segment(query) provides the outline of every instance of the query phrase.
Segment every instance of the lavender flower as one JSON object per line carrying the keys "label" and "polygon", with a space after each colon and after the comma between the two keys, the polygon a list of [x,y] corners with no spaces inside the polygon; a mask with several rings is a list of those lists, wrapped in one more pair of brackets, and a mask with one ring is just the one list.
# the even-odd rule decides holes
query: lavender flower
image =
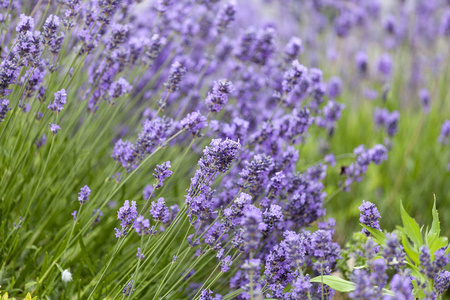
{"label": "lavender flower", "polygon": [[291,37],[291,38],[288,43],[284,49],[285,60],[288,64],[289,63],[297,59],[298,55],[302,53],[303,51],[302,41],[300,38],[296,37]]}
{"label": "lavender flower", "polygon": [[241,147],[240,143],[228,139],[224,140],[218,139],[213,139],[209,145],[203,151],[203,155],[198,164],[199,164],[201,171],[207,174],[213,174],[216,172],[225,173],[230,167],[232,162],[236,158],[237,154]]}
{"label": "lavender flower", "polygon": [[409,276],[402,277],[401,275],[397,274],[395,274],[392,278],[390,284],[390,290],[395,293],[395,297],[389,296],[384,296],[383,299],[384,300],[396,299],[411,300],[415,299],[412,293],[412,287],[411,280]]}
{"label": "lavender flower", "polygon": [[225,273],[229,271],[231,266],[233,262],[231,259],[231,256],[227,255],[224,259],[221,260],[221,270],[224,274]]}
{"label": "lavender flower", "polygon": [[362,270],[356,270],[352,273],[350,277],[351,281],[355,283],[355,290],[349,293],[349,298],[352,299],[377,299],[370,278],[370,274],[365,270],[360,269]]}
{"label": "lavender flower", "polygon": [[213,87],[212,92],[207,95],[205,102],[211,112],[217,112],[221,111],[222,107],[228,102],[228,95],[232,93],[234,89],[232,83],[226,79],[222,79],[214,83]]}
{"label": "lavender flower", "polygon": [[360,74],[366,74],[368,70],[368,59],[366,53],[362,51],[360,51],[356,53],[355,58],[355,62],[356,68]]}
{"label": "lavender flower", "polygon": [[154,168],[155,173],[153,173],[153,175],[156,179],[157,180],[157,184],[153,187],[156,189],[157,189],[163,186],[163,184],[166,178],[170,177],[173,173],[170,169],[171,168],[170,161],[168,161],[161,164],[162,165],[157,165],[155,169]]}
{"label": "lavender flower", "polygon": [[135,148],[133,144],[127,141],[124,141],[121,139],[116,142],[111,157],[116,161],[121,164],[123,168],[129,168],[131,164],[132,165],[136,158],[136,153]]}
{"label": "lavender flower", "polygon": [[193,136],[197,136],[199,134],[200,130],[206,127],[207,125],[207,119],[206,117],[201,115],[199,111],[189,113],[185,118],[180,121],[180,125],[186,130],[187,130],[191,132]]}
{"label": "lavender flower", "polygon": [[45,134],[43,134],[41,138],[37,138],[35,141],[35,142],[37,149],[39,149],[46,144],[47,140],[47,138]]}
{"label": "lavender flower", "polygon": [[113,98],[118,98],[130,92],[132,88],[130,84],[123,78],[119,78],[118,80],[112,83],[108,91],[109,93],[109,97],[115,99]]}
{"label": "lavender flower", "polygon": [[300,81],[304,75],[305,76],[307,72],[307,68],[302,65],[297,61],[299,60],[294,60],[292,63],[292,68],[287,71],[284,73],[282,85],[284,93],[288,93],[292,91],[300,82]]}
{"label": "lavender flower", "polygon": [[426,114],[429,112],[430,108],[430,103],[431,101],[430,96],[428,90],[424,89],[421,89],[419,92],[419,98],[422,105],[423,109]]}
{"label": "lavender flower", "polygon": [[224,5],[219,11],[216,18],[216,24],[218,32],[220,33],[224,31],[228,28],[230,23],[234,21],[236,10],[236,5],[235,1],[230,1],[230,2]]}
{"label": "lavender flower", "polygon": [[436,275],[434,279],[434,289],[436,292],[437,293],[437,297],[439,297],[442,295],[443,295],[450,285],[450,272],[446,271],[447,270],[443,270],[436,274]]}
{"label": "lavender flower", "polygon": [[151,39],[149,47],[147,47],[147,49],[144,53],[144,54],[146,58],[149,62],[153,62],[159,55],[163,47],[166,43],[166,39],[158,34],[154,34]]}
{"label": "lavender flower", "polygon": [[93,224],[96,224],[100,222],[101,218],[102,216],[103,218],[103,212],[99,209],[93,209],[93,212],[92,217],[96,216],[96,217]]}
{"label": "lavender flower", "polygon": [[178,60],[171,65],[170,71],[169,80],[164,84],[168,92],[174,92],[179,89],[179,85],[186,72],[186,70],[183,65]]}
{"label": "lavender flower", "polygon": [[391,58],[390,55],[385,53],[379,59],[377,63],[377,68],[380,73],[381,74],[385,77],[388,78],[391,76],[392,70],[393,66],[392,68],[393,63]]}
{"label": "lavender flower", "polygon": [[20,19],[16,27],[16,31],[23,34],[29,31],[33,31],[34,27],[34,19],[31,17],[24,15],[26,14],[21,14],[20,17]]}
{"label": "lavender flower", "polygon": [[9,106],[9,100],[5,99],[1,99],[3,100],[0,100],[0,123],[4,121],[6,117],[8,111],[12,109]]}
{"label": "lavender flower", "polygon": [[145,258],[144,254],[142,253],[140,247],[139,248],[138,246],[137,251],[136,257],[141,260]]}
{"label": "lavender flower", "polygon": [[438,140],[440,144],[449,144],[450,130],[450,120],[445,120],[442,125],[440,133]]}
{"label": "lavender flower", "polygon": [[65,89],[63,89],[55,93],[54,94],[54,99],[53,103],[49,104],[48,109],[49,109],[55,112],[60,113],[63,109],[64,104],[68,103],[67,102],[67,94]]}
{"label": "lavender flower", "polygon": [[445,36],[450,36],[450,9],[446,9],[448,10],[445,10],[441,17],[440,28],[440,33]]}
{"label": "lavender flower", "polygon": [[167,223],[168,222],[170,217],[170,213],[169,210],[165,204],[165,202],[164,198],[159,198],[156,202],[152,202],[151,206],[150,213],[153,217],[155,221],[159,221],[163,223]]}
{"label": "lavender flower", "polygon": [[146,220],[142,215],[139,215],[135,220],[133,224],[133,227],[135,231],[138,235],[142,235],[147,233],[150,227],[150,222],[147,218]]}
{"label": "lavender flower", "polygon": [[135,290],[136,289],[133,289],[134,280],[132,280],[128,282],[125,286],[123,290],[123,294],[126,296],[128,296],[132,295]]}
{"label": "lavender flower", "polygon": [[[363,224],[367,226],[378,230],[381,231],[378,220],[381,216],[378,211],[375,205],[368,201],[364,201],[364,199],[362,204],[359,208],[360,212],[361,212],[359,220],[361,224]],[[362,229],[362,232],[369,236],[370,234],[366,229]]]}
{"label": "lavender flower", "polygon": [[108,44],[109,49],[116,49],[128,39],[130,29],[128,25],[114,24],[112,27],[111,35]]}
{"label": "lavender flower", "polygon": [[56,135],[59,130],[61,129],[59,125],[52,123],[50,125],[49,123],[50,130],[54,136],[55,135]]}
{"label": "lavender flower", "polygon": [[137,212],[136,203],[135,201],[132,201],[131,206],[130,205],[129,200],[125,200],[124,204],[118,211],[118,215],[117,219],[121,221],[121,225],[122,229],[120,230],[116,228],[115,227],[116,234],[116,238],[120,238],[122,236],[127,234],[127,232],[128,226],[132,225],[137,216]]}
{"label": "lavender flower", "polygon": [[76,221],[77,214],[77,210],[74,210],[71,214],[73,217],[74,221]]}
{"label": "lavender flower", "polygon": [[449,262],[449,255],[444,253],[447,251],[443,248],[440,249],[438,249],[434,254],[434,259],[433,264],[436,270],[440,270],[446,266]]}
{"label": "lavender flower", "polygon": [[199,300],[214,300],[213,296],[213,292],[210,289],[206,290],[206,289],[204,290],[200,293]]}
{"label": "lavender flower", "polygon": [[388,234],[386,235],[387,239],[383,255],[389,265],[393,265],[397,268],[395,269],[400,269],[404,267],[406,263],[404,250],[402,245],[399,243],[398,238],[396,234]]}
{"label": "lavender flower", "polygon": [[331,166],[335,166],[336,164],[336,160],[334,154],[326,154],[324,158],[324,162],[330,165]]}
{"label": "lavender flower", "polygon": [[343,87],[343,83],[341,79],[338,77],[333,77],[329,79],[327,91],[328,93],[328,97],[332,99],[339,97],[342,92]]}
{"label": "lavender flower", "polygon": [[79,193],[78,201],[79,201],[81,205],[87,203],[85,202],[89,200],[89,198],[88,198],[91,192],[90,188],[86,185],[83,187],[82,187]]}

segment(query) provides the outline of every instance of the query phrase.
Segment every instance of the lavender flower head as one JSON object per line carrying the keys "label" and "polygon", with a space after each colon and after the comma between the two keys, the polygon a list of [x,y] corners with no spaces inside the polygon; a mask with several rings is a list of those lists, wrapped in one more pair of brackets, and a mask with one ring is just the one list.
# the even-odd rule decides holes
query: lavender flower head
{"label": "lavender flower head", "polygon": [[135,231],[138,235],[142,235],[148,232],[148,231],[150,227],[150,222],[147,218],[146,220],[142,215],[139,215],[136,219],[133,224],[133,227]]}
{"label": "lavender flower head", "polygon": [[119,78],[118,80],[112,83],[109,89],[109,94],[110,98],[118,98],[130,92],[132,88],[130,84],[123,78]]}
{"label": "lavender flower head", "polygon": [[360,51],[356,53],[355,58],[355,64],[356,68],[360,74],[366,74],[368,70],[368,58],[366,53],[362,51]]}
{"label": "lavender flower head", "polygon": [[206,174],[213,174],[216,172],[224,173],[230,168],[231,164],[236,157],[238,152],[242,145],[238,142],[233,141],[229,139],[224,140],[220,139],[213,139],[209,146],[205,147],[203,151],[203,155],[199,162],[200,169]]}
{"label": "lavender flower head", "polygon": [[232,93],[234,90],[232,83],[226,79],[222,79],[214,83],[213,88],[211,93],[208,93],[207,98],[206,96],[205,102],[211,112],[217,112],[221,111],[222,107],[228,102],[228,95]]}
{"label": "lavender flower head", "polygon": [[438,297],[442,296],[449,287],[450,285],[450,272],[445,270],[442,270],[435,276],[434,281],[434,289],[436,292]]}
{"label": "lavender flower head", "polygon": [[303,51],[302,41],[300,38],[296,37],[291,37],[291,38],[288,43],[284,49],[285,59],[286,62],[289,63],[297,59],[298,55],[302,53]]}
{"label": "lavender flower head", "polygon": [[153,217],[155,221],[159,221],[163,223],[167,223],[169,220],[170,216],[170,212],[166,205],[165,206],[165,202],[164,198],[159,198],[156,202],[152,202],[151,206],[150,213]]}
{"label": "lavender flower head", "polygon": [[56,135],[59,130],[61,129],[59,125],[52,123],[50,124],[49,125],[50,130],[54,136],[55,135]]}
{"label": "lavender flower head", "polygon": [[4,121],[6,117],[8,111],[12,109],[9,106],[9,100],[5,99],[1,99],[3,100],[0,100],[0,123]]}
{"label": "lavender flower head", "polygon": [[445,120],[442,125],[440,133],[438,140],[440,144],[449,144],[450,130],[450,120]]}
{"label": "lavender flower head", "polygon": [[342,92],[343,87],[343,83],[341,79],[340,78],[335,76],[335,77],[330,78],[327,89],[328,95],[329,98],[334,99],[338,97],[339,97]]}
{"label": "lavender flower head", "polygon": [[89,200],[89,196],[91,192],[90,188],[86,185],[83,187],[82,187],[79,193],[78,201],[79,201],[81,205],[87,203],[85,202]]}
{"label": "lavender flower head", "polygon": [[33,31],[34,27],[34,19],[31,17],[24,15],[26,14],[21,14],[20,17],[20,19],[16,27],[16,31],[19,33],[25,33],[29,31]]}
{"label": "lavender flower head", "polygon": [[429,113],[430,107],[431,97],[430,99],[429,91],[426,89],[421,89],[419,92],[419,98],[423,108],[424,112],[427,114]]}
{"label": "lavender flower head", "polygon": [[55,112],[60,113],[63,109],[63,105],[66,104],[67,100],[67,93],[65,89],[63,89],[55,93],[54,94],[54,102],[50,104],[49,103],[48,109],[49,109]]}
{"label": "lavender flower head", "polygon": [[170,71],[169,80],[164,84],[168,92],[174,92],[179,89],[179,85],[186,72],[186,69],[178,60],[171,65]]}
{"label": "lavender flower head", "polygon": [[128,296],[132,295],[135,290],[136,289],[133,289],[134,280],[132,280],[128,282],[125,286],[123,290],[123,294],[126,296]]}
{"label": "lavender flower head", "polygon": [[388,78],[391,76],[393,65],[392,59],[389,54],[383,54],[379,59],[377,63],[377,66],[378,70],[380,73],[381,74],[387,78]]}
{"label": "lavender flower head", "polygon": [[173,173],[170,169],[171,168],[170,161],[168,161],[161,164],[162,165],[157,165],[155,169],[154,168],[155,173],[153,173],[153,175],[157,181],[157,184],[155,185],[155,189],[157,189],[163,186],[163,184],[166,178],[170,177]]}
{"label": "lavender flower head", "polygon": [[189,113],[185,118],[180,121],[180,125],[186,130],[190,131],[194,137],[195,136],[198,135],[201,129],[205,128],[207,125],[207,118],[200,113],[199,111],[194,111],[196,112]]}
{"label": "lavender flower head", "polygon": [[229,27],[230,23],[234,21],[236,10],[236,2],[233,0],[223,6],[219,11],[216,18],[216,24],[218,32],[220,33],[224,31]]}
{"label": "lavender flower head", "polygon": [[[364,201],[364,199],[362,204],[359,208],[360,212],[360,217],[359,219],[360,223],[367,226],[378,230],[381,231],[381,230],[378,219],[382,217],[381,216],[378,211],[375,205],[368,201]],[[368,236],[371,234],[365,229],[362,229],[362,232]]]}
{"label": "lavender flower head", "polygon": [[132,225],[137,216],[137,212],[136,203],[135,201],[132,201],[131,206],[130,205],[129,200],[125,200],[124,204],[118,211],[118,215],[117,219],[121,221],[121,225],[122,229],[120,230],[116,228],[115,229],[116,233],[116,237],[119,238],[122,236],[127,234],[126,230],[128,226]]}
{"label": "lavender flower head", "polygon": [[115,144],[111,157],[116,161],[122,165],[122,167],[126,168],[133,163],[136,157],[136,153],[134,145],[131,142],[120,139]]}

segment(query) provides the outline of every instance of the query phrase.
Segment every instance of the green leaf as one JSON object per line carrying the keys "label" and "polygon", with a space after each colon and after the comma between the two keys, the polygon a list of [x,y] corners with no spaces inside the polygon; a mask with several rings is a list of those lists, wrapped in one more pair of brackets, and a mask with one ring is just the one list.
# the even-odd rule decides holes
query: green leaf
{"label": "green leaf", "polygon": [[322,283],[322,282],[327,285],[333,289],[338,291],[341,292],[350,292],[354,290],[355,289],[355,285],[353,282],[345,280],[339,277],[331,275],[325,275],[323,276],[318,276],[311,279],[310,282],[317,283]]}
{"label": "green leaf", "polygon": [[417,265],[419,264],[419,255],[418,253],[413,247],[406,236],[406,233],[403,232],[402,237],[402,244],[404,248],[406,253],[411,260]]}
{"label": "green leaf", "polygon": [[426,281],[426,279],[420,271],[418,267],[414,265],[409,262],[406,262],[407,265],[411,271],[411,275],[415,278],[420,279],[422,281]]}
{"label": "green leaf", "polygon": [[433,240],[428,247],[429,247],[430,253],[433,253],[439,249],[446,247],[448,244],[448,238],[446,237],[440,237],[433,239]]}
{"label": "green leaf", "polygon": [[[347,293],[352,291],[355,290],[355,285],[353,282],[345,280],[339,277],[331,275],[324,275],[322,276],[318,276],[311,279],[310,278],[310,282],[317,283],[322,283],[322,282],[330,287],[335,290],[341,292]],[[383,289],[383,294],[386,295],[395,296],[395,293],[387,289]]]}
{"label": "green leaf", "polygon": [[386,242],[386,237],[384,233],[378,230],[367,226],[362,224],[359,224],[363,227],[372,235],[374,240],[380,245],[384,245]]}
{"label": "green leaf", "polygon": [[434,203],[432,211],[432,225],[431,229],[430,234],[436,234],[438,238],[440,234],[440,224],[438,212],[436,208],[436,197],[434,194]]}
{"label": "green leaf", "polygon": [[401,203],[400,202],[401,208],[401,216],[403,223],[404,228],[407,235],[414,243],[417,248],[420,248],[423,244],[423,238],[418,223],[411,217],[408,214]]}
{"label": "green leaf", "polygon": [[388,295],[394,297],[396,296],[395,293],[385,288],[383,288],[382,291],[383,291],[383,295]]}

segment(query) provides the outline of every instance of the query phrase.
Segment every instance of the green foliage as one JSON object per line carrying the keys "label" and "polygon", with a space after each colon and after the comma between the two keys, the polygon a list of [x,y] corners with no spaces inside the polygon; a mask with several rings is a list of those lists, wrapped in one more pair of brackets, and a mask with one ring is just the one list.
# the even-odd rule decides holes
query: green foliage
{"label": "green foliage", "polygon": [[[404,208],[402,203],[400,203],[401,218],[403,222],[403,226],[396,226],[406,255],[406,266],[409,269],[414,280],[412,280],[414,288],[413,293],[420,298],[424,297],[428,293],[432,291],[433,281],[420,272],[421,264],[419,259],[421,246],[425,245],[429,250],[433,262],[435,252],[440,249],[444,248],[448,253],[448,238],[440,235],[441,230],[438,212],[436,208],[436,198],[432,210],[432,223],[430,229],[424,229],[424,227],[420,227],[416,220],[409,215]],[[386,234],[380,231],[361,224],[364,228],[368,230],[376,243],[382,247],[386,244]],[[427,282],[424,289],[422,283]]]}

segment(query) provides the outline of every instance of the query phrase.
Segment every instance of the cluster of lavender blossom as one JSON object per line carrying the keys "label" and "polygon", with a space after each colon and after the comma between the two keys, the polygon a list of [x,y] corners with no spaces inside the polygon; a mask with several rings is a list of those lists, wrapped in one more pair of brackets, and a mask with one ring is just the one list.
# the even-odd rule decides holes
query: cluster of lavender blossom
{"label": "cluster of lavender blossom", "polygon": [[[331,299],[339,289],[326,279],[338,272],[343,250],[334,240],[336,221],[326,217],[326,203],[334,197],[329,191],[350,191],[352,186],[363,180],[371,165],[379,165],[386,161],[398,128],[399,113],[382,108],[374,110],[374,123],[387,132],[387,140],[356,147],[346,167],[339,160],[339,155],[317,144],[318,137],[330,140],[339,129],[339,122],[346,106],[342,101],[347,81],[323,72],[311,57],[304,59],[306,48],[298,34],[282,31],[282,24],[249,20],[238,15],[250,14],[245,5],[239,6],[233,1],[158,0],[149,2],[108,0],[63,0],[43,7],[40,0],[28,12],[27,1],[0,1],[1,13],[0,115],[1,135],[21,117],[31,115],[34,123],[25,122],[33,136],[31,153],[44,156],[43,173],[55,143],[60,147],[76,147],[69,139],[102,138],[107,127],[117,133],[107,143],[113,181],[85,185],[79,192],[80,209],[73,212],[73,226],[57,262],[72,245],[86,234],[94,243],[96,235],[111,234],[117,243],[110,261],[87,288],[92,295],[108,289],[96,289],[121,247],[138,235],[141,244],[132,244],[136,259],[124,276],[123,297],[145,296],[147,285],[139,276],[140,269],[159,262],[151,256],[161,246],[178,238],[181,246],[169,250],[172,260],[160,270],[176,272],[187,284],[184,297],[202,299]],[[354,269],[349,278],[351,299],[413,299],[416,295],[437,299],[449,287],[450,273],[442,269],[449,263],[447,248],[441,247],[432,254],[425,244],[420,247],[420,263],[416,265],[406,259],[407,251],[393,232],[384,245],[375,245],[373,232],[363,227],[363,252],[354,254],[365,258],[365,266]],[[314,25],[308,34],[318,34],[329,20],[326,16],[330,10],[335,12],[333,33],[340,38],[347,38],[354,26],[367,30],[371,20],[379,20],[381,4],[376,1],[316,1],[304,1]],[[151,162],[154,166],[154,183],[142,185],[143,199],[122,198],[115,218],[100,218],[109,214],[104,208]],[[181,167],[192,161],[162,155],[164,162],[155,161],[167,148],[199,158],[197,164],[186,166],[192,176],[184,196],[174,201],[163,194]],[[421,13],[414,30],[427,33],[426,39],[438,43],[436,28],[421,27],[421,18],[440,17],[439,35],[450,36],[450,14],[437,12],[444,4],[437,0]],[[407,13],[401,9],[398,18],[389,14],[384,23],[386,49],[393,49],[409,38],[402,18]],[[213,282],[188,282],[196,273],[196,268],[178,267],[183,261],[208,259],[212,253],[220,272]],[[377,81],[388,87],[392,78],[393,60],[387,52],[377,59]],[[360,223],[381,232],[378,211],[372,203],[362,202]],[[301,150],[307,143],[322,149],[323,159],[305,168],[301,162]],[[367,52],[360,49],[353,55],[358,76],[369,77],[370,70]],[[165,275],[152,291],[154,297],[170,298],[178,288],[166,285],[173,276]],[[449,144],[450,122],[446,121],[438,141]],[[420,98],[425,110],[429,110],[430,94],[422,88]],[[326,181],[329,173],[340,174],[336,187]],[[111,225],[111,232],[89,230],[94,226]],[[110,183],[114,184],[104,197],[102,189]],[[43,129],[52,133],[50,146]],[[90,208],[89,215],[83,214],[82,207]],[[286,1],[288,6],[295,6],[297,1]],[[71,239],[76,225],[79,234]],[[123,278],[117,278],[116,285],[123,284]]]}

